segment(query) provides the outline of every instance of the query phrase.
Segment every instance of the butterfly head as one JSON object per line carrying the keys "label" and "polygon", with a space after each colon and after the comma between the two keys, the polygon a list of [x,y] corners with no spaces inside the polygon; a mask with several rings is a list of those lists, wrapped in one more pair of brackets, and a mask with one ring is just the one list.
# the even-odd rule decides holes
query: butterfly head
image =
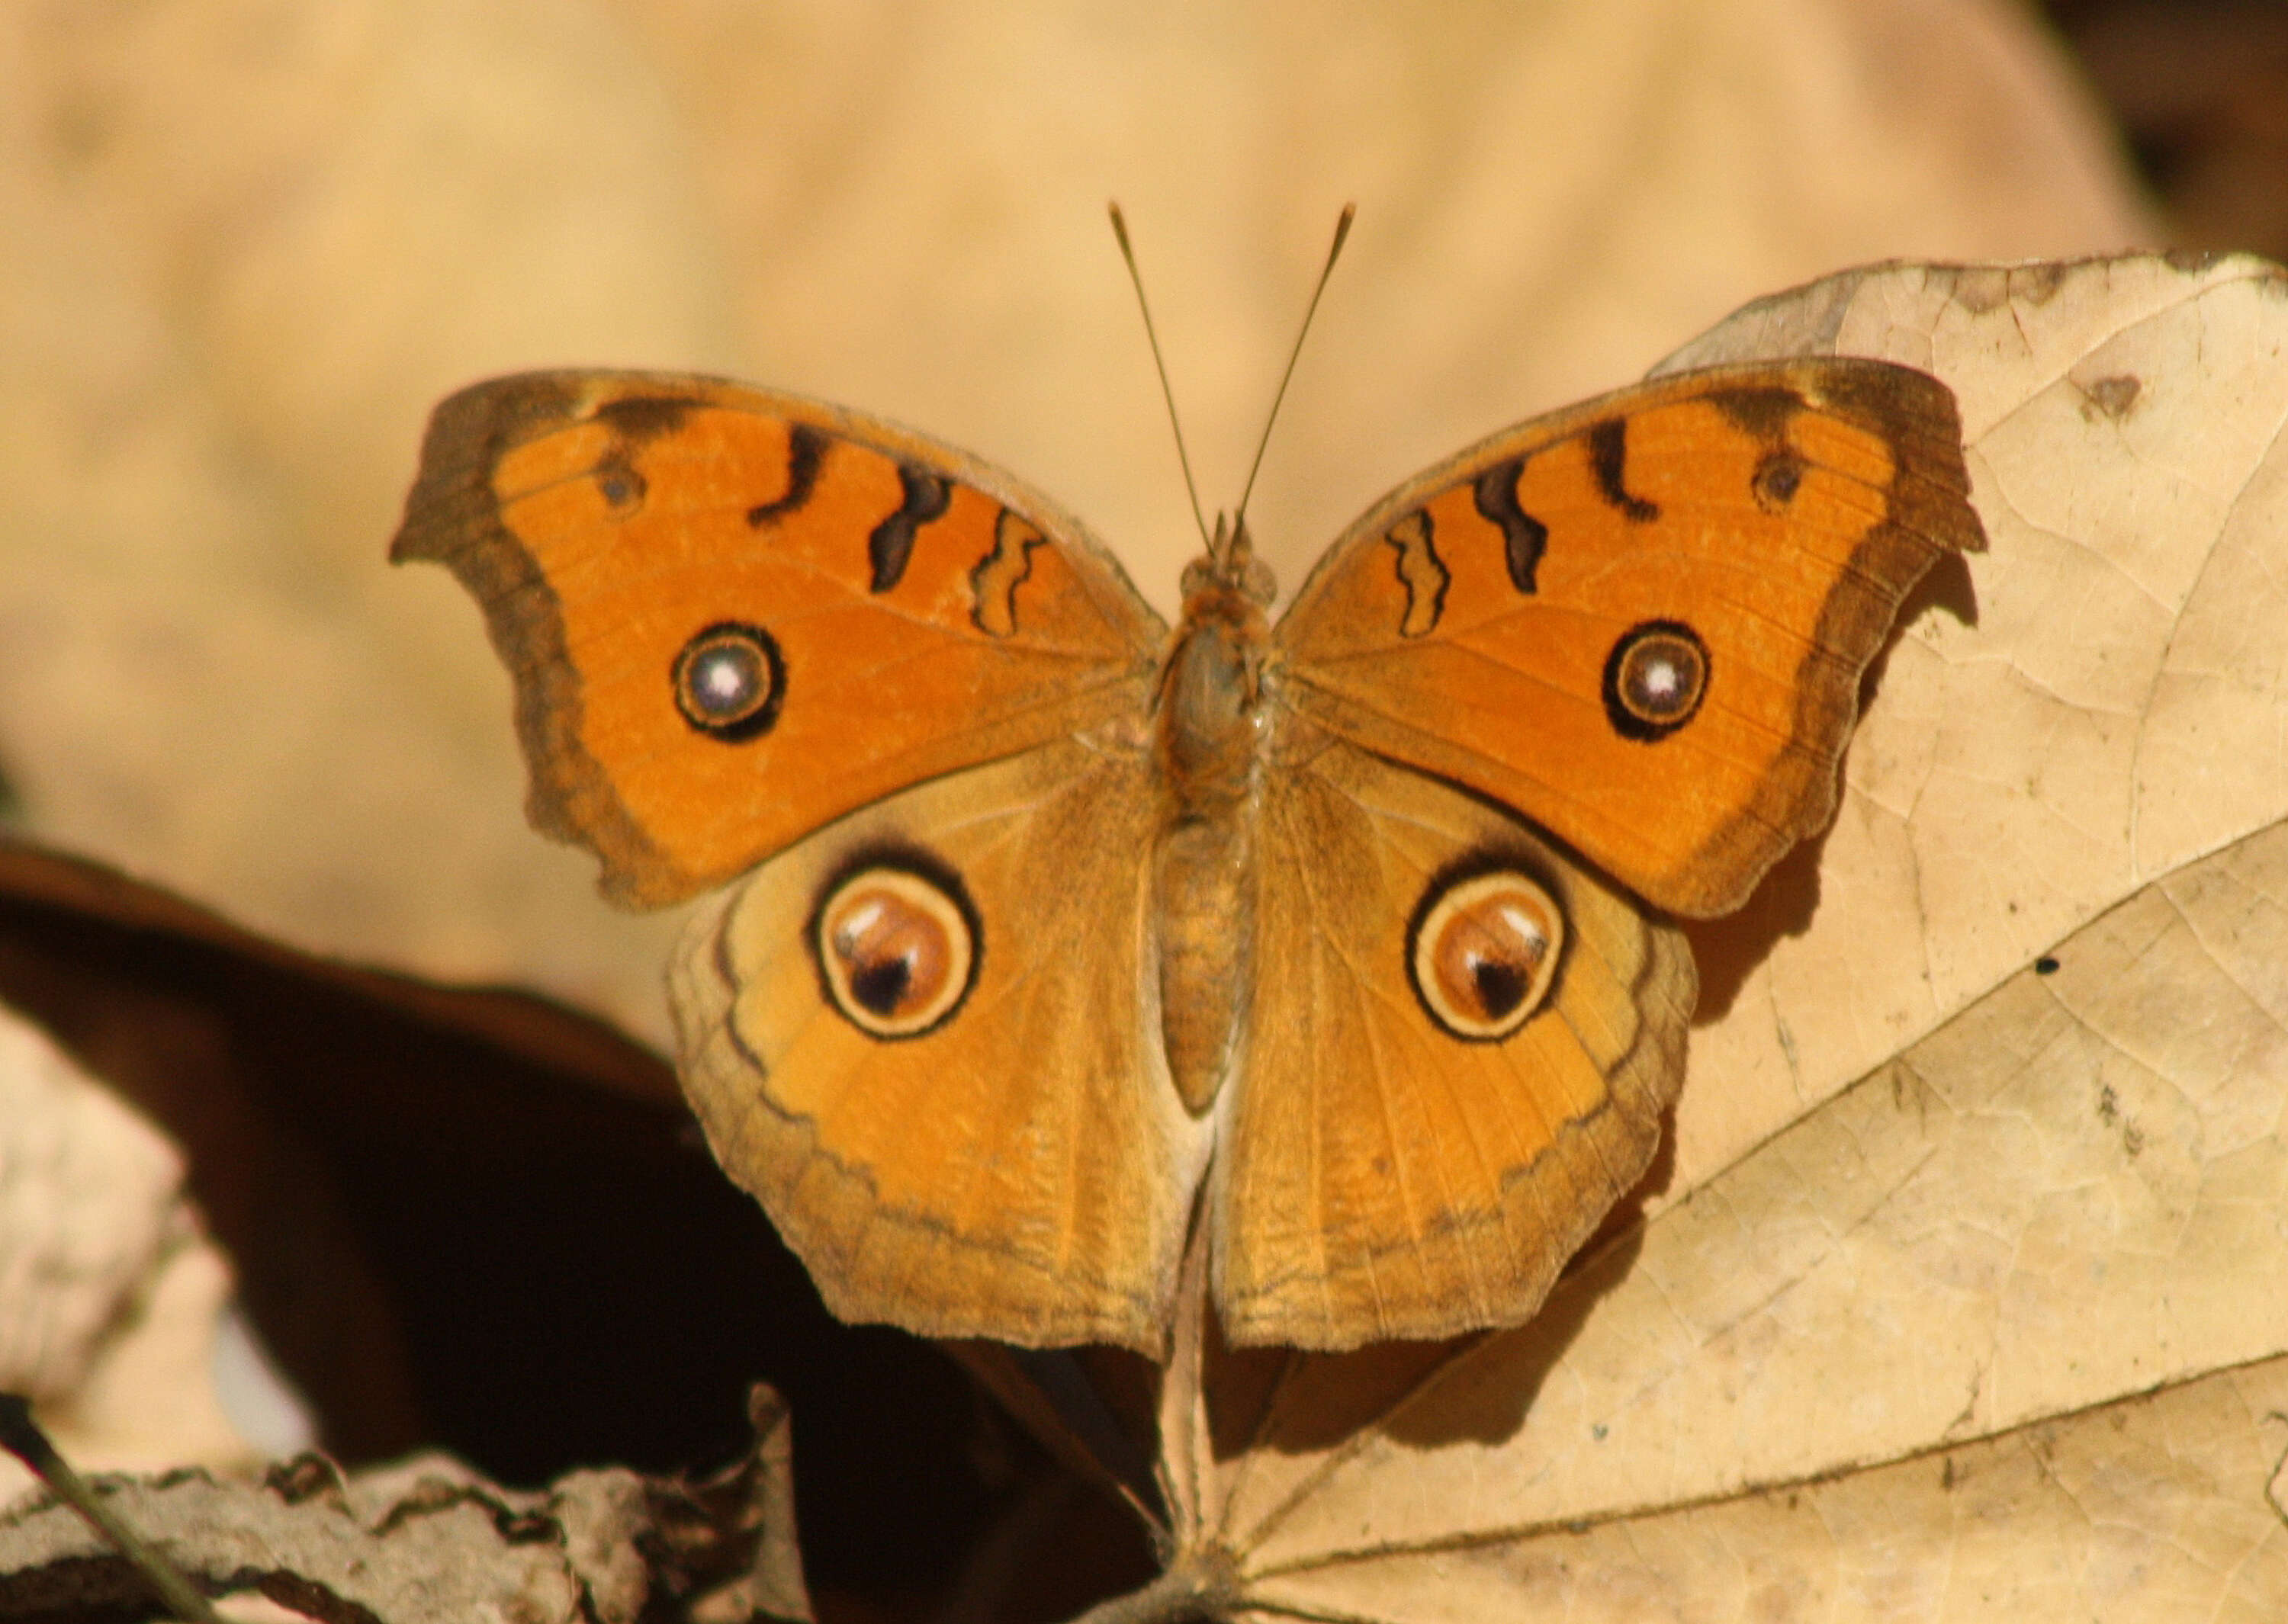
{"label": "butterfly head", "polygon": [[1276,595],[1276,579],[1270,567],[1255,555],[1243,512],[1232,519],[1219,514],[1207,552],[1187,566],[1180,582],[1188,619],[1197,619],[1204,598],[1213,597],[1242,600],[1259,612],[1268,606]]}
{"label": "butterfly head", "polygon": [[1254,558],[1243,520],[1228,523],[1219,519],[1207,554],[1188,566],[1183,577],[1184,612],[1162,670],[1156,725],[1162,764],[1180,802],[1225,800],[1245,792],[1255,758],[1264,671],[1271,646],[1267,606],[1276,590],[1269,567]]}

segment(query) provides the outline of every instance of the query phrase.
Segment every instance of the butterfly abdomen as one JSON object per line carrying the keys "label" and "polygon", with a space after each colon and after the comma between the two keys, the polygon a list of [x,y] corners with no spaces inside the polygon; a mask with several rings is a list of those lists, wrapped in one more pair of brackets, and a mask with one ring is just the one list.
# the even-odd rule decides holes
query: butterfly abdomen
{"label": "butterfly abdomen", "polygon": [[1198,1119],[1212,1104],[1234,1057],[1235,1037],[1245,1012],[1253,969],[1252,822],[1243,815],[1224,818],[1178,818],[1160,830],[1153,875],[1163,1042],[1172,1078],[1188,1113]]}
{"label": "butterfly abdomen", "polygon": [[1261,666],[1267,637],[1261,608],[1243,592],[1212,582],[1194,592],[1164,672],[1155,723],[1163,804],[1152,863],[1163,1043],[1175,1087],[1188,1111],[1198,1118],[1211,1106],[1232,1061],[1252,978],[1255,928],[1253,852]]}

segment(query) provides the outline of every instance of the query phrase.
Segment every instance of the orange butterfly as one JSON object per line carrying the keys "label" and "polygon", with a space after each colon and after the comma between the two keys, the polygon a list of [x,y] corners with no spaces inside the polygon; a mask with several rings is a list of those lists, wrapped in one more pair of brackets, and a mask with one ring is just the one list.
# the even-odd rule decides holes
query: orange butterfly
{"label": "orange butterfly", "polygon": [[610,896],[649,907],[741,879],[690,927],[671,978],[686,1085],[720,1162],[759,1197],[838,1314],[940,1335],[1160,1349],[1195,1206],[1208,1229],[1212,1297],[1229,1339],[1332,1349],[1519,1321],[1649,1160],[1680,1078],[1696,975],[1672,915],[1733,910],[1776,858],[1829,819],[1861,677],[1911,584],[1947,550],[1980,548],[1950,394],[1921,373],[1867,360],[1809,360],[1704,370],[1633,388],[1501,432],[1406,483],[1344,532],[1275,624],[1270,580],[1238,527],[1188,568],[1172,634],[1080,525],[997,469],[862,414],[703,377],[545,372],[477,384],[437,408],[393,557],[443,560],[479,598],[515,682],[536,823],[599,853]]}

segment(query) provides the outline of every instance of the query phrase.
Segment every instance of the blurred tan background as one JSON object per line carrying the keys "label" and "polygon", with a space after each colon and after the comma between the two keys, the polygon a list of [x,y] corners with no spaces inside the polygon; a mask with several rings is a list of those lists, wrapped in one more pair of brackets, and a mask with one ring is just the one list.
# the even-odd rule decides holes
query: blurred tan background
{"label": "blurred tan background", "polygon": [[[671,922],[619,918],[593,898],[589,860],[526,831],[506,692],[473,608],[441,571],[383,563],[428,406],[458,383],[518,366],[584,364],[699,368],[771,382],[904,420],[1010,467],[1089,519],[1164,608],[1195,539],[1132,302],[1102,218],[1109,195],[1128,208],[1209,506],[1228,504],[1337,208],[1355,199],[1360,224],[1307,351],[1252,510],[1267,552],[1290,588],[1338,527],[1400,478],[1499,424],[1627,380],[1741,302],[1856,261],[2066,256],[2171,240],[2101,101],[2041,15],[2007,0],[1452,0],[1438,4],[894,4],[862,0],[19,0],[0,18],[0,764],[19,828],[162,882],[294,943],[449,978],[526,980],[660,1036],[659,966]],[[2215,118],[2168,103],[2133,149],[2182,180],[2217,144]],[[2134,6],[2077,4],[2060,14],[2131,83],[2148,83]]]}

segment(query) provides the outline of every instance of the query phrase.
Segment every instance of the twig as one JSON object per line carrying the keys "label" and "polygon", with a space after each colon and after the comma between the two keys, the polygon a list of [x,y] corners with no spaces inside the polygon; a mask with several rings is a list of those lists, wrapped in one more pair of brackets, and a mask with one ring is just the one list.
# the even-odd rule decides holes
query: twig
{"label": "twig", "polygon": [[125,1525],[63,1458],[31,1415],[28,1401],[18,1394],[0,1392],[0,1445],[14,1454],[135,1567],[176,1618],[195,1624],[223,1624],[209,1601],[173,1564]]}

